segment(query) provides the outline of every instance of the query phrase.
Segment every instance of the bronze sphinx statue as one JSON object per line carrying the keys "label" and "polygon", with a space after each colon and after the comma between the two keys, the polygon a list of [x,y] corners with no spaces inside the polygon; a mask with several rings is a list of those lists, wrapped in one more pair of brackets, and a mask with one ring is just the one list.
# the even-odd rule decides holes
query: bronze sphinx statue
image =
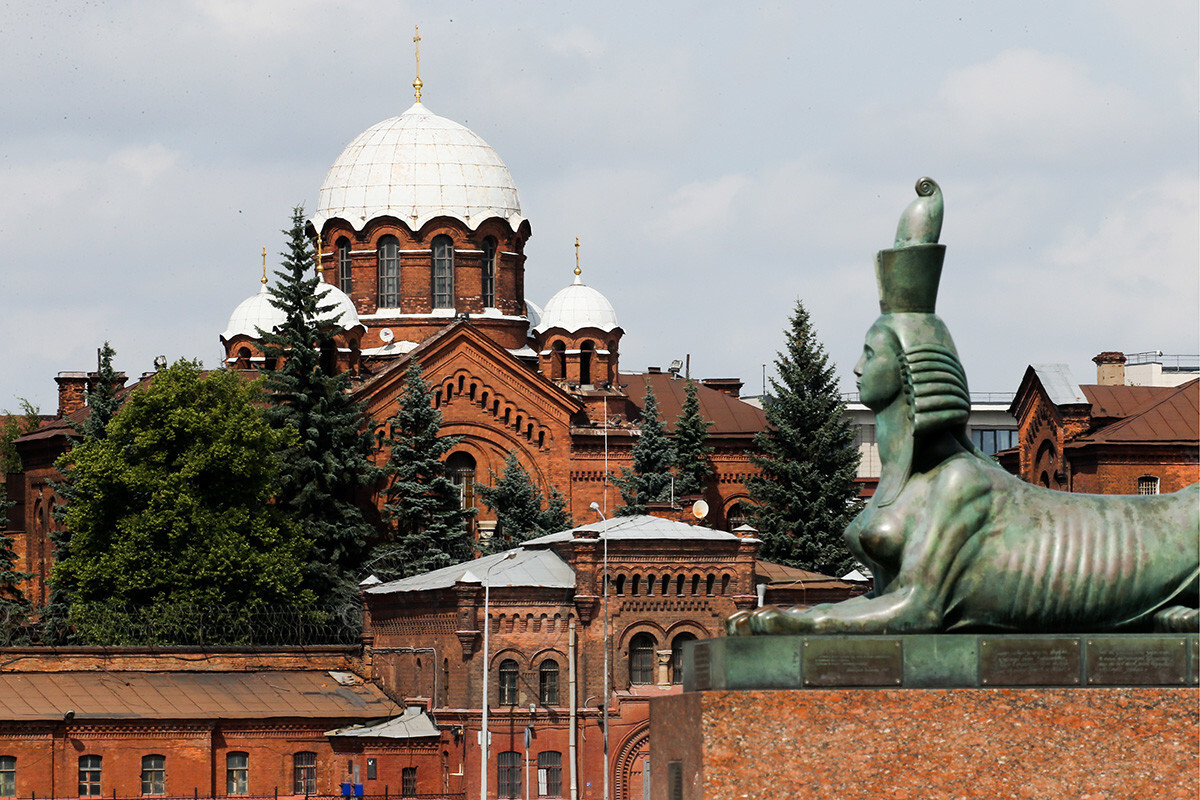
{"label": "bronze sphinx statue", "polygon": [[940,187],[927,178],[917,182],[918,197],[902,216],[894,248],[879,252],[876,263],[882,313],[867,333],[863,353],[855,369],[862,402],[875,412],[882,473],[875,495],[843,533],[850,551],[874,573],[874,591],[841,603],[786,610],[770,606],[734,614],[725,622],[728,634],[904,634],[981,630],[1034,632],[1147,630],[1196,631],[1200,624],[1200,485],[1162,496],[1102,496],[1063,493],[1027,484],[1007,473],[972,445],[967,430],[970,405],[965,374],[947,327],[933,311],[945,250],[938,242],[943,211]]}

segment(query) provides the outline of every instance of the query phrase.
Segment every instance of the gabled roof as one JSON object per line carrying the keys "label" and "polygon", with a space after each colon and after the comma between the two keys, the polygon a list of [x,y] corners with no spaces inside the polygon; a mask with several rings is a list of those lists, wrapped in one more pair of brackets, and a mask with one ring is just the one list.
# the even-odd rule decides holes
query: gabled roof
{"label": "gabled roof", "polygon": [[1135,413],[1145,406],[1155,403],[1173,391],[1175,387],[1133,386],[1121,385],[1085,385],[1080,387],[1092,405],[1091,414],[1093,418],[1103,418],[1120,419]]}
{"label": "gabled roof", "polygon": [[739,537],[733,534],[648,515],[633,515],[601,520],[571,529],[542,536],[525,542],[524,547],[534,547],[570,541],[576,537],[575,533],[581,531],[593,534],[595,539],[605,535],[610,541],[658,541],[662,540],[681,541],[738,541]]}
{"label": "gabled roof", "polygon": [[1063,405],[1084,403],[1089,402],[1081,387],[1075,381],[1069,367],[1065,364],[1038,364],[1029,367],[1036,375],[1050,401],[1056,405]]}
{"label": "gabled roof", "polygon": [[[752,435],[766,428],[767,424],[765,414],[761,409],[695,381],[701,414],[714,424],[709,428],[709,435]],[[622,379],[629,384],[625,390],[634,404],[641,408],[647,383],[651,388],[657,400],[660,416],[666,424],[668,431],[672,432],[685,400],[687,380],[674,377],[668,373],[653,373],[631,374],[622,373]]]}
{"label": "gabled roof", "polygon": [[1197,445],[1200,441],[1200,378],[1177,387],[1087,387],[1099,389],[1127,388],[1152,390],[1154,395],[1129,416],[1073,441],[1070,446],[1107,443],[1114,444],[1183,444]]}
{"label": "gabled roof", "polygon": [[485,579],[491,588],[506,587],[575,588],[575,574],[569,565],[553,551],[541,549],[529,550],[522,547],[402,579],[373,586],[365,590],[367,594],[376,595],[435,590],[453,587],[457,582],[480,583]]}

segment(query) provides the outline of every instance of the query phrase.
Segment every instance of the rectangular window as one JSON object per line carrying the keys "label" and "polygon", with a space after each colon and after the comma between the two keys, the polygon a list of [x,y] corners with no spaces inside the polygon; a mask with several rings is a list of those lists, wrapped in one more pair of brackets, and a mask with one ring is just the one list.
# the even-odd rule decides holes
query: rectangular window
{"label": "rectangular window", "polygon": [[248,754],[243,752],[233,752],[227,754],[226,761],[227,765],[226,772],[226,794],[231,795],[248,795]]}
{"label": "rectangular window", "polygon": [[454,250],[452,240],[446,236],[438,236],[433,240],[432,249],[433,256],[432,273],[433,296],[432,300],[434,308],[454,308]]}
{"label": "rectangular window", "polygon": [[517,751],[507,751],[498,754],[498,781],[499,797],[507,800],[522,797],[521,756]]}
{"label": "rectangular window", "polygon": [[101,773],[102,757],[98,755],[85,755],[78,758],[79,792],[79,797],[100,796],[101,792]]}
{"label": "rectangular window", "polygon": [[683,800],[683,784],[682,765],[680,761],[672,761],[667,764],[668,784],[668,796],[669,800]]}
{"label": "rectangular window", "polygon": [[562,797],[562,771],[561,767],[562,757],[560,752],[552,751],[547,751],[538,754],[538,797]]}
{"label": "rectangular window", "polygon": [[378,306],[382,308],[396,308],[400,306],[401,287],[400,282],[400,267],[399,244],[397,238],[390,236],[385,236],[380,240],[377,251],[378,293]]}
{"label": "rectangular window", "polygon": [[293,793],[307,795],[316,794],[316,752],[296,752],[293,757],[294,775],[294,786]]}
{"label": "rectangular window", "polygon": [[339,241],[337,248],[338,272],[338,288],[349,296],[352,290],[351,256],[350,245],[348,241],[343,239]]}
{"label": "rectangular window", "polygon": [[484,307],[495,307],[495,294],[496,246],[495,241],[489,238],[483,243],[482,284],[482,298]]}
{"label": "rectangular window", "polygon": [[148,755],[142,757],[141,790],[141,795],[166,795],[165,755]]}
{"label": "rectangular window", "polygon": [[0,756],[0,797],[16,797],[16,757],[10,756]]}
{"label": "rectangular window", "polygon": [[1159,478],[1152,476],[1143,476],[1138,479],[1137,490],[1137,494],[1142,495],[1155,495],[1159,494]]}
{"label": "rectangular window", "polygon": [[539,701],[544,706],[551,707],[559,705],[559,672],[557,662],[548,659],[539,668]]}
{"label": "rectangular window", "polygon": [[368,780],[375,780],[377,777],[377,759],[373,758],[367,758],[366,776]]}
{"label": "rectangular window", "polygon": [[415,796],[417,793],[417,769],[414,767],[406,767],[402,769],[401,778],[401,796]]}

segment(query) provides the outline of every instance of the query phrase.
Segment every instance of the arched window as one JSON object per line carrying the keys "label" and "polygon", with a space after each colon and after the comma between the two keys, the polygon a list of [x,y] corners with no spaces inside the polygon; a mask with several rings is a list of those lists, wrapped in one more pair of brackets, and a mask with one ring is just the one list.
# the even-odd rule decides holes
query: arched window
{"label": "arched window", "polygon": [[636,574],[633,574],[631,582],[631,593],[634,597],[639,595],[640,576]]}
{"label": "arched window", "polygon": [[229,752],[226,757],[226,794],[231,795],[248,795],[248,754],[244,752]]}
{"label": "arched window", "polygon": [[1146,475],[1138,478],[1137,485],[1137,495],[1155,495],[1159,494],[1159,478],[1155,476]]}
{"label": "arched window", "polygon": [[351,248],[350,241],[344,237],[338,239],[336,246],[338,288],[349,296],[352,289],[351,256]]}
{"label": "arched window", "polygon": [[316,793],[316,752],[302,751],[293,755],[294,794],[310,795]]}
{"label": "arched window", "polygon": [[78,757],[79,797],[93,796],[100,796],[101,792],[102,757],[98,755],[86,755]]}
{"label": "arched window", "polygon": [[388,235],[383,237],[379,240],[377,252],[378,270],[378,306],[384,308],[398,308],[400,304],[401,287],[400,282],[400,268],[399,243],[396,237]]}
{"label": "arched window", "polygon": [[672,682],[676,684],[682,684],[682,660],[683,646],[684,642],[697,640],[697,638],[694,634],[688,633],[679,633],[672,641],[672,658],[671,662],[672,674]]}
{"label": "arched window", "polygon": [[442,235],[434,238],[432,248],[432,270],[433,308],[454,308],[454,249],[452,240],[447,236]]}
{"label": "arched window", "polygon": [[244,346],[239,348],[236,354],[236,359],[235,368],[242,370],[249,369],[251,365],[251,352],[249,348]]}
{"label": "arched window", "polygon": [[15,756],[0,756],[0,796],[5,797],[16,797],[16,762],[17,760]]}
{"label": "arched window", "polygon": [[595,349],[594,343],[590,341],[584,341],[581,346],[580,351],[580,383],[584,385],[589,385],[593,383],[591,371],[593,354]]}
{"label": "arched window", "polygon": [[469,454],[460,451],[450,454],[446,461],[446,472],[451,481],[457,486],[459,491],[460,507],[464,509],[474,508],[474,494],[476,467],[475,459]]}
{"label": "arched window", "polygon": [[551,380],[564,380],[566,371],[565,343],[560,340],[553,343],[552,347],[551,368]]}
{"label": "arched window", "polygon": [[518,673],[518,665],[516,661],[511,659],[506,659],[500,663],[498,673],[499,678],[498,685],[498,701],[500,705],[516,705],[518,701],[517,685]]}
{"label": "arched window", "polygon": [[625,591],[625,587],[626,575],[620,575],[616,577],[615,586],[615,593],[618,595],[624,595]]}
{"label": "arched window", "polygon": [[521,760],[521,754],[515,751],[506,751],[498,754],[498,797],[511,800],[522,797]]}
{"label": "arched window", "polygon": [[654,652],[656,644],[655,639],[649,633],[639,633],[631,639],[629,655],[630,684],[653,684],[653,674]]}
{"label": "arched window", "polygon": [[141,758],[141,795],[166,795],[165,755],[146,755]]}
{"label": "arched window", "polygon": [[538,797],[562,797],[562,753],[557,751],[546,751],[538,754],[537,763]]}
{"label": "arched window", "polygon": [[485,307],[496,307],[495,289],[496,275],[496,240],[489,237],[484,240],[482,248],[483,252],[482,259],[482,272],[481,276],[482,286],[482,302]]}
{"label": "arched window", "polygon": [[708,596],[712,596],[714,591],[715,577],[712,573],[706,576],[706,593]]}
{"label": "arched window", "polygon": [[726,515],[726,526],[727,530],[732,531],[741,526],[747,523],[747,515],[745,507],[741,501],[732,505],[729,509]]}
{"label": "arched window", "polygon": [[539,701],[543,706],[552,707],[559,705],[559,665],[552,659],[547,659],[540,664],[539,671]]}

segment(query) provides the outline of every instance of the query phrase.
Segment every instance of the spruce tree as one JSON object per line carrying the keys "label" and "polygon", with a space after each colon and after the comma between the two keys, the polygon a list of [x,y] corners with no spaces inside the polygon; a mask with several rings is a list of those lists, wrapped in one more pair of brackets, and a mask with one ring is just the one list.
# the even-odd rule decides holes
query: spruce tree
{"label": "spruce tree", "polygon": [[619,490],[624,503],[615,510],[616,515],[626,516],[645,513],[647,503],[668,500],[670,496],[673,477],[674,449],[666,434],[665,425],[659,416],[657,400],[648,382],[639,424],[639,435],[632,449],[633,468],[622,467],[619,475],[612,478],[612,482]]}
{"label": "spruce tree", "polygon": [[331,348],[338,323],[326,319],[334,306],[320,302],[320,278],[309,274],[313,266],[313,251],[306,235],[303,207],[294,208],[290,228],[285,231],[287,245],[274,287],[270,287],[271,303],[287,316],[277,331],[261,331],[267,356],[280,362],[278,368],[267,374],[266,385],[270,401],[268,418],[275,427],[294,431],[292,443],[278,454],[281,477],[275,500],[312,544],[303,585],[325,600],[347,601],[356,595],[369,542],[376,536],[376,528],[367,520],[358,502],[366,489],[377,481],[381,473],[370,459],[375,442],[361,405],[350,400],[348,375],[328,372],[321,358],[322,348]]}
{"label": "spruce tree", "polygon": [[390,540],[376,547],[369,562],[372,571],[381,579],[391,580],[432,570],[470,559],[474,553],[475,544],[467,524],[475,509],[462,509],[458,487],[447,476],[443,459],[459,440],[455,437],[440,437],[441,413],[432,406],[430,389],[423,377],[420,364],[414,359],[408,368],[405,387],[396,416],[389,420],[386,427],[390,456],[385,468],[386,482],[383,493],[385,521],[391,526]]}
{"label": "spruce tree", "polygon": [[708,429],[713,424],[702,417],[696,384],[689,378],[685,388],[685,400],[675,426],[673,440],[677,473],[676,496],[699,494],[703,492],[708,480],[715,473],[709,459],[713,451],[708,442]]}
{"label": "spruce tree", "polygon": [[758,555],[765,560],[837,576],[852,568],[853,561],[842,539],[842,531],[859,510],[854,483],[859,457],[834,376],[834,369],[816,335],[804,305],[798,300],[790,321],[785,352],[778,353],[774,363],[778,377],[770,379],[771,394],[763,401],[768,427],[755,436],[756,450],[749,458],[762,472],[746,482],[752,500],[751,519],[763,542]]}
{"label": "spruce tree", "polygon": [[490,487],[478,485],[477,492],[485,504],[497,514],[497,528],[484,548],[485,552],[500,552],[511,548],[530,538],[570,528],[573,522],[566,508],[565,497],[552,486],[547,500],[513,452],[508,453],[502,474],[498,478],[493,474],[494,485]]}

